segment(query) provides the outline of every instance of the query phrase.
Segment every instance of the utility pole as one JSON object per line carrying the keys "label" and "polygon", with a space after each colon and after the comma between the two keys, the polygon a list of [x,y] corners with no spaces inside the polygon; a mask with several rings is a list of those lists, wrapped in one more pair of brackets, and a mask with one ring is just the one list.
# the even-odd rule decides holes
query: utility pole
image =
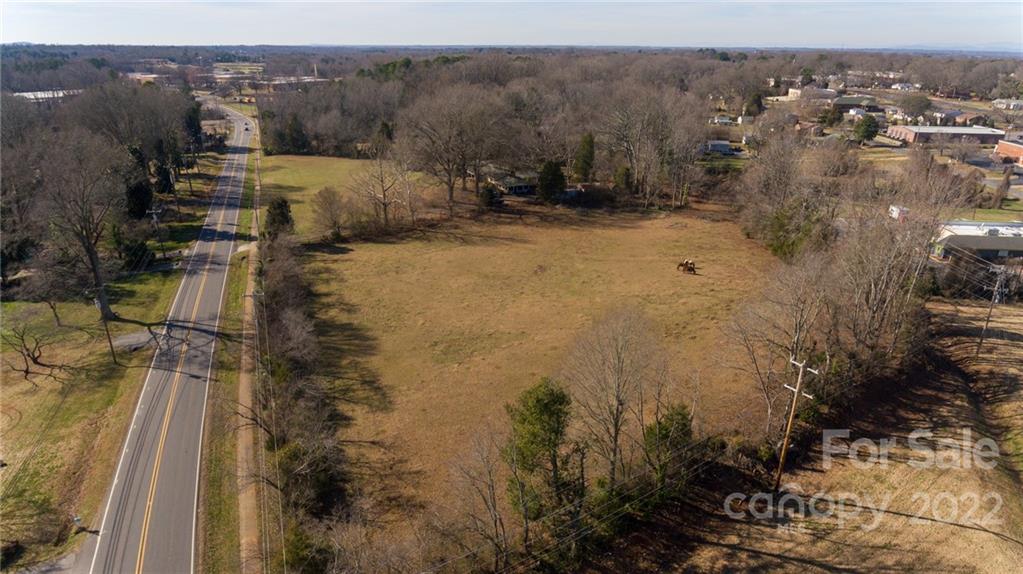
{"label": "utility pole", "polygon": [[992,289],[992,296],[989,305],[984,325],[979,337],[975,353],[975,360],[979,357],[981,350],[989,325],[994,305],[1001,302],[1001,297],[1002,285],[1004,274],[1000,268],[996,273],[996,281],[995,285]]}
{"label": "utility pole", "polygon": [[798,367],[799,369],[795,388],[787,385],[783,386],[793,392],[793,398],[791,403],[789,415],[784,436],[780,458],[773,488],[775,492],[779,489],[786,458],[791,433],[797,408],[798,400],[800,396],[813,399],[813,396],[802,391],[802,384],[805,370],[817,375],[819,371],[805,366],[807,361],[797,362],[794,357],[790,357],[790,363]]}
{"label": "utility pole", "polygon": [[164,244],[162,231],[160,227],[160,221],[159,217],[162,212],[162,207],[155,208],[146,211],[147,214],[151,216],[152,222],[156,232],[158,241],[162,255],[166,259],[167,255],[165,246]]}

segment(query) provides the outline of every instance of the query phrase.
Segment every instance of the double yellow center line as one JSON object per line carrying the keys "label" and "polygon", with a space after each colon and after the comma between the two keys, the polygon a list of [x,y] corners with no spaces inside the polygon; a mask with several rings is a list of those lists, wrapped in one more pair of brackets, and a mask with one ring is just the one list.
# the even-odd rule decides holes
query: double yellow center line
{"label": "double yellow center line", "polygon": [[[136,574],[142,574],[149,527],[163,454],[165,444],[169,429],[172,412],[184,362],[188,351],[189,341],[202,299],[202,294],[208,275],[209,267],[213,259],[215,246],[213,241],[203,266],[201,282],[195,295],[195,300],[189,321],[188,329],[183,340],[177,365],[162,423],[153,472],[147,498],[135,570]],[[219,230],[225,218],[228,195],[225,193],[221,213],[214,228],[215,232]]]}

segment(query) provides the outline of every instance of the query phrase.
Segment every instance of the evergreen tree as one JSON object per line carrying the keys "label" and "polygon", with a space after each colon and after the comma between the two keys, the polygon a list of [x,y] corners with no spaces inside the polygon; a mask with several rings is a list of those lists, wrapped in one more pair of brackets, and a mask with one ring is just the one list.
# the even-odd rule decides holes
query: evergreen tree
{"label": "evergreen tree", "polygon": [[293,232],[294,228],[294,221],[291,213],[289,201],[282,197],[276,197],[270,203],[267,209],[267,214],[265,224],[265,232],[267,236],[272,239],[282,232],[289,233]]}
{"label": "evergreen tree", "polygon": [[126,182],[126,191],[125,212],[130,218],[137,219],[141,219],[145,217],[152,206],[153,192],[151,184],[147,178],[143,177]]}
{"label": "evergreen tree", "polygon": [[125,168],[124,178],[126,193],[125,212],[130,218],[141,219],[145,217],[147,212],[152,207],[153,193],[153,188],[146,171],[146,160],[140,145],[129,146],[128,151],[133,161]]}
{"label": "evergreen tree", "polygon": [[296,114],[291,114],[284,132],[284,145],[286,149],[293,153],[299,154],[304,153],[308,150],[309,144],[308,136],[305,133],[303,124]]}
{"label": "evergreen tree", "polygon": [[595,157],[595,141],[592,133],[586,133],[582,138],[575,155],[575,159],[573,168],[577,179],[582,182],[589,182],[591,178]]}
{"label": "evergreen tree", "polygon": [[615,190],[621,193],[631,193],[633,188],[633,181],[631,169],[627,166],[621,166],[615,171],[614,182]]}
{"label": "evergreen tree", "polygon": [[511,436],[502,453],[506,461],[517,471],[509,478],[508,490],[511,501],[526,522],[541,514],[545,507],[559,505],[558,496],[565,480],[562,470],[565,462],[564,448],[566,443],[571,404],[571,399],[566,391],[546,376],[537,384],[525,390],[514,404],[505,406],[511,422]]}
{"label": "evergreen tree", "polygon": [[833,127],[841,123],[842,119],[842,115],[841,111],[833,107],[826,108],[818,115],[818,122],[827,127]]}
{"label": "evergreen tree", "polygon": [[550,203],[554,203],[559,195],[564,192],[566,184],[566,180],[561,167],[561,163],[551,160],[544,162],[541,168],[538,180],[538,194],[541,200]]}
{"label": "evergreen tree", "polygon": [[669,405],[663,415],[645,428],[643,435],[643,446],[645,458],[658,487],[663,486],[668,480],[685,471],[679,456],[691,444],[692,438],[691,416],[687,407],[683,404]]}
{"label": "evergreen tree", "polygon": [[871,140],[879,134],[879,126],[877,120],[871,115],[866,115],[858,121],[854,128],[854,136],[856,140],[862,142]]}
{"label": "evergreen tree", "polygon": [[762,113],[764,109],[763,99],[761,93],[757,92],[747,97],[743,105],[743,115],[756,116]]}

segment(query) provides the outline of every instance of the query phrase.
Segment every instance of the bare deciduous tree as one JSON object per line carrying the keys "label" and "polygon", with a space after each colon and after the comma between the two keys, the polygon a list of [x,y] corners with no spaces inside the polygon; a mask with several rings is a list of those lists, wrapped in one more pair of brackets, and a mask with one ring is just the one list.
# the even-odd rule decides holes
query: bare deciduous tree
{"label": "bare deciduous tree", "polygon": [[596,323],[580,337],[566,361],[564,375],[582,411],[581,421],[590,437],[596,454],[602,458],[607,466],[607,487],[612,493],[627,476],[626,432],[631,410],[635,408],[644,387],[662,379],[666,370],[665,360],[649,323],[638,311],[627,309],[613,311]]}
{"label": "bare deciduous tree", "polygon": [[342,225],[344,213],[342,197],[338,190],[330,186],[322,188],[314,197],[313,202],[314,211],[313,216],[316,229],[332,240],[337,242],[341,237]]}
{"label": "bare deciduous tree", "polygon": [[419,98],[411,107],[404,111],[399,138],[405,141],[407,148],[413,155],[417,167],[440,181],[446,187],[449,215],[454,216],[454,193],[457,180],[464,172],[467,153],[463,119],[463,106],[466,102],[464,87],[456,86],[441,90],[434,94]]}
{"label": "bare deciduous tree", "polygon": [[125,158],[102,138],[80,129],[71,129],[57,135],[49,145],[43,178],[43,193],[45,209],[54,232],[64,235],[74,242],[92,274],[96,302],[104,321],[116,317],[110,307],[106,290],[106,282],[99,249],[111,217],[116,215],[124,200],[124,184],[118,173],[125,164]]}
{"label": "bare deciduous tree", "polygon": [[506,565],[510,550],[508,536],[501,507],[499,492],[499,464],[501,460],[500,450],[492,432],[488,430],[471,438],[470,450],[462,461],[455,464],[454,471],[463,503],[463,512],[467,528],[475,541],[481,540],[489,547],[491,555],[490,561],[494,572],[499,571]]}

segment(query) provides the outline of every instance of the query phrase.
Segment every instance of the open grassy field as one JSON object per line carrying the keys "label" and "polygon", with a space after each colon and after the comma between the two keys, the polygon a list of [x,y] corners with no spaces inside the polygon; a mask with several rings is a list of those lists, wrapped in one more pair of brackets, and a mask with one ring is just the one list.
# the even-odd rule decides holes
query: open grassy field
{"label": "open grassy field", "polygon": [[223,105],[247,116],[251,117],[255,117],[258,111],[258,109],[256,105],[252,103],[225,101]]}
{"label": "open grassy field", "polygon": [[[728,341],[721,330],[742,298],[755,292],[774,258],[744,235],[723,210],[706,205],[703,210],[679,215],[612,214],[544,208],[445,225],[392,241],[351,243],[342,246],[308,245],[306,268],[313,281],[323,376],[334,378],[347,388],[344,411],[351,421],[343,436],[351,448],[353,477],[377,513],[388,514],[422,506],[445,506],[450,502],[449,465],[466,450],[471,436],[488,424],[501,429],[505,423],[504,405],[544,375],[557,376],[563,358],[580,332],[611,308],[636,307],[653,319],[680,383],[679,398],[688,402],[700,382],[699,424],[706,432],[735,428],[735,404],[750,404],[753,390],[726,365]],[[361,162],[330,158],[278,156],[263,160],[264,202],[274,193],[289,198],[299,234],[311,240],[309,197],[323,185],[343,186]],[[699,275],[682,276],[675,266],[685,256],[697,259]]]}
{"label": "open grassy field", "polygon": [[277,155],[262,157],[261,172],[263,197],[262,202],[264,208],[276,194],[288,198],[296,225],[296,233],[303,238],[310,238],[314,235],[312,198],[322,187],[331,186],[343,192],[354,174],[367,163],[363,160],[310,156]]}
{"label": "open grassy field", "polygon": [[[471,436],[489,423],[500,429],[505,424],[504,405],[545,375],[555,376],[576,335],[610,309],[625,306],[638,308],[651,318],[664,341],[675,373],[683,378],[684,400],[690,399],[695,385],[687,376],[700,376],[699,422],[707,432],[734,428],[735,404],[749,404],[754,390],[726,367],[727,337],[720,331],[741,299],[757,290],[759,280],[771,265],[771,256],[743,236],[735,224],[691,216],[567,215],[558,221],[482,222],[397,243],[356,244],[347,249],[324,249],[310,255],[308,268],[314,279],[323,356],[332,374],[353,381],[350,439],[372,444],[356,457],[377,481],[418,503],[442,501],[448,494],[448,466],[466,447]],[[682,276],[674,266],[686,256],[696,258],[701,270],[697,276]],[[382,467],[396,472],[375,474]]]}

